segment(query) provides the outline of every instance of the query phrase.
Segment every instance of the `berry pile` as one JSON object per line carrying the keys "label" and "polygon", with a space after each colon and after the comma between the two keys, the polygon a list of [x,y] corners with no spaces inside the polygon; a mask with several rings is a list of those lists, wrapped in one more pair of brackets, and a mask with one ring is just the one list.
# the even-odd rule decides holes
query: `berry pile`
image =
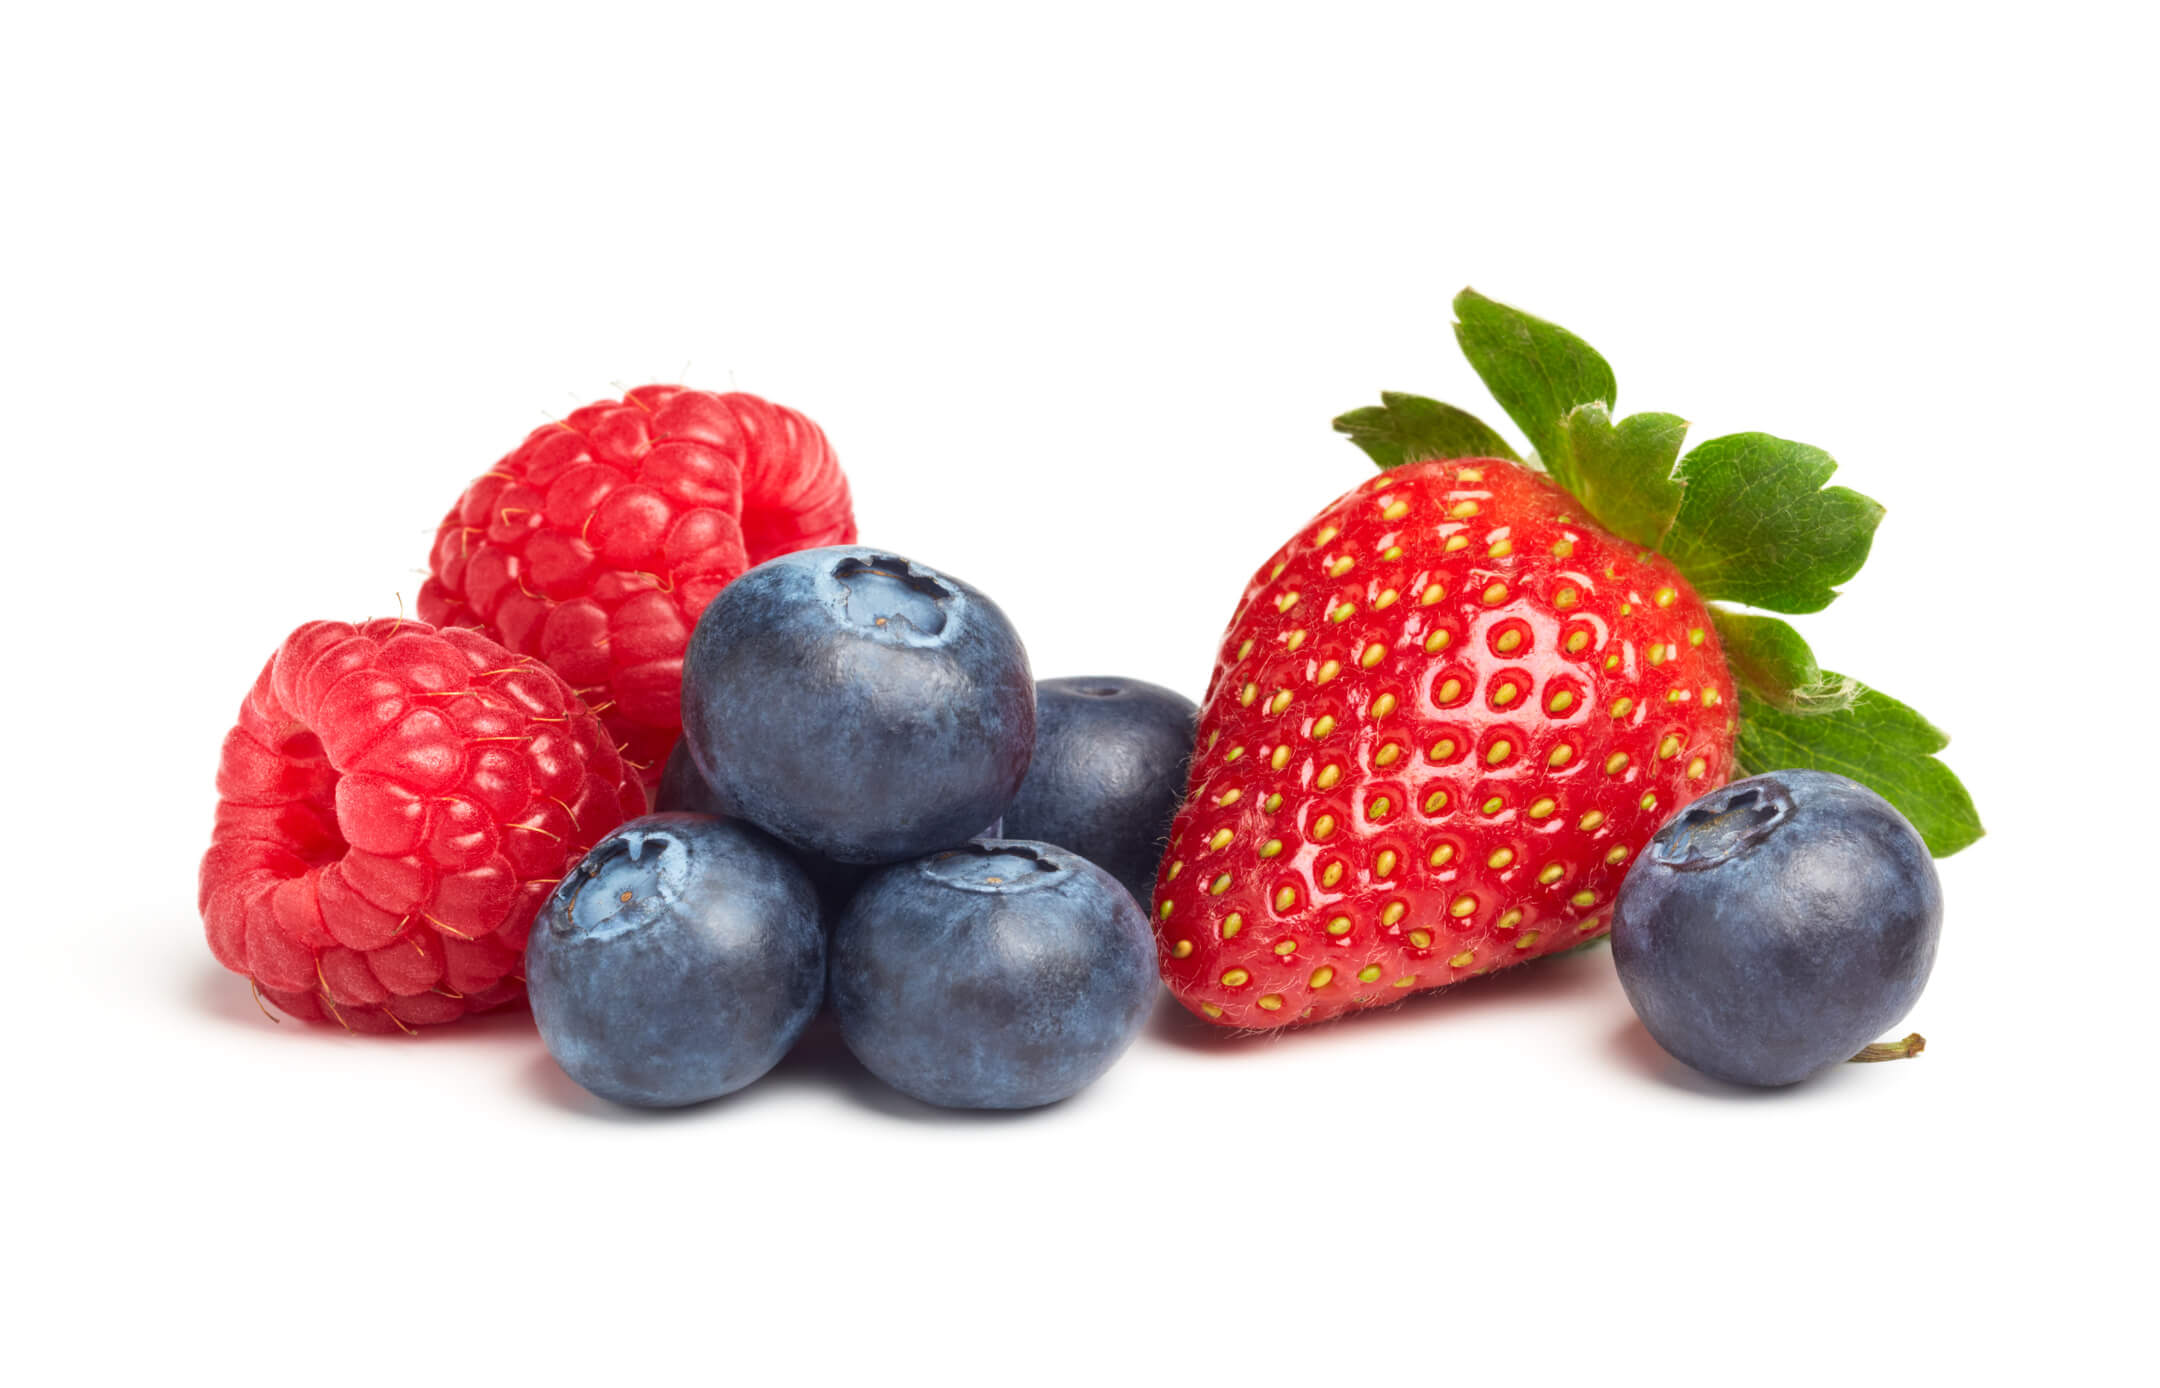
{"label": "berry pile", "polygon": [[[1150,938],[1139,903],[1104,868],[1053,844],[981,831],[1011,810],[1034,765],[1094,764],[1103,774],[1038,793],[1030,802],[1089,842],[1114,840],[1134,810],[1145,825],[1166,821],[1177,796],[1151,752],[1175,765],[1191,735],[1191,705],[1182,706],[1173,743],[1125,737],[1129,725],[1159,726],[1165,694],[1081,733],[1042,725],[1026,652],[1001,609],[973,586],[924,564],[876,549],[833,547],[798,552],[754,568],[710,605],[690,641],[682,694],[687,760],[668,769],[669,798],[692,808],[639,819],[599,845],[547,901],[529,947],[533,1009],[543,1040],[568,1074],[594,1093],[625,1103],[668,1107],[738,1090],[774,1065],[828,999],[847,1045],[871,1071],[913,1097],[953,1108],[1026,1108],[1065,1098],[1098,1077],[1131,1043],[1156,993]],[[1160,788],[1141,804],[1130,797],[1144,769]]]}
{"label": "berry pile", "polygon": [[1780,616],[1822,609],[1865,562],[1881,508],[1828,480],[1836,465],[1821,451],[1757,433],[1710,439],[1682,455],[1685,423],[1660,413],[1615,419],[1611,368],[1566,330],[1464,291],[1455,335],[1532,450],[1443,403],[1397,393],[1335,421],[1383,469],[1318,512],[1253,573],[1217,649],[1204,709],[1158,686],[1113,677],[1035,681],[1025,648],[999,605],[966,581],[856,538],[848,483],[821,431],[802,415],[751,396],[648,386],[539,430],[468,488],[438,529],[419,621],[307,624],[265,666],[225,743],[200,905],[213,953],[284,1013],[365,1032],[407,1031],[527,999],[548,1051],[579,1085],[620,1104],[677,1107],[735,1092],[774,1067],[823,1009],[869,1071],[923,1102],[965,1108],[1034,1108],[1078,1093],[1131,1045],[1162,983],[1193,1014],[1235,1031],[1317,1022],[1612,937],[1619,980],[1653,1038],[1691,1067],[1740,1084],[1789,1084],[1840,1060],[1906,1057],[1922,1042],[1868,1045],[1917,1001],[1937,952],[1942,900],[1932,862],[1981,836],[1969,796],[1936,756],[1947,739],[1908,707],[1825,669]]}
{"label": "berry pile", "polygon": [[438,532],[419,622],[311,623],[294,632],[263,670],[222,750],[216,828],[200,874],[200,907],[214,954],[286,1014],[375,1033],[412,1029],[522,1000],[521,952],[537,906],[572,864],[624,819],[640,815],[680,729],[680,660],[692,626],[716,592],[757,558],[854,536],[847,483],[821,431],[802,415],[751,396],[649,386],[544,427],[468,489]]}

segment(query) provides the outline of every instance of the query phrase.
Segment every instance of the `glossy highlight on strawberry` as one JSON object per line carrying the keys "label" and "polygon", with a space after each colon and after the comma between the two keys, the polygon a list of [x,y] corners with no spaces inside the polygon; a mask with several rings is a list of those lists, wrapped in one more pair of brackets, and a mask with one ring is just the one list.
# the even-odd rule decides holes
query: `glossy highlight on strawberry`
{"label": "glossy highlight on strawberry", "polygon": [[534,913],[567,866],[625,819],[643,813],[644,793],[599,722],[557,673],[472,631],[386,619],[360,624],[317,622],[299,627],[264,666],[220,752],[216,825],[200,869],[199,908],[214,956],[286,1014],[362,1032],[407,1031],[522,1000],[521,955]]}
{"label": "glossy highlight on strawberry", "polygon": [[1551,482],[1506,459],[1469,459],[1402,466],[1354,488],[1303,528],[1252,580],[1224,639],[1201,721],[1193,774],[1159,879],[1155,910],[1162,975],[1186,1005],[1224,1026],[1264,1027],[1321,1019],[1572,947],[1609,929],[1609,907],[1633,852],[1676,807],[1732,774],[1734,689],[1708,611],[1669,563],[1614,540]]}
{"label": "glossy highlight on strawberry", "polygon": [[438,529],[418,607],[421,618],[437,625],[478,627],[513,651],[543,659],[586,695],[650,790],[679,734],[682,657],[696,620],[719,589],[755,563],[803,548],[852,542],[856,534],[847,479],[821,429],[804,415],[753,395],[654,385],[585,407],[539,429],[468,487]]}

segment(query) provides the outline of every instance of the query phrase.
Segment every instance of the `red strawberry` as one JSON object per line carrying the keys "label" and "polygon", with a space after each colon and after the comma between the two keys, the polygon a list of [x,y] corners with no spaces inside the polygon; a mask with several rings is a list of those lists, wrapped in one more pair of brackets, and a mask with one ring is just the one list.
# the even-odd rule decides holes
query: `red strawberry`
{"label": "red strawberry", "polygon": [[573,412],[562,422],[543,426],[470,486],[440,525],[417,610],[436,625],[479,627],[514,652],[543,658],[587,697],[650,790],[679,734],[682,657],[690,632],[711,597],[748,566],[797,549],[852,542],[856,536],[847,481],[821,430],[801,414],[745,393],[714,394],[672,386],[647,386]]}
{"label": "red strawberry", "polygon": [[1221,650],[1202,723],[1190,801],[1172,833],[1157,904],[1165,980],[1204,1015],[1241,1027],[1321,1018],[1577,945],[1609,927],[1607,909],[1634,852],[1679,804],[1725,782],[1732,768],[1734,691],[1707,608],[1672,567],[1586,522],[1566,492],[1514,462],[1483,459],[1406,465],[1351,489],[1273,557],[1249,586]]}
{"label": "red strawberry", "polygon": [[[1792,612],[1820,608],[1864,558],[1879,508],[1841,487],[1818,491],[1832,464],[1818,451],[1753,434],[1710,441],[1680,460],[1681,421],[1651,414],[1612,423],[1610,368],[1571,334],[1467,293],[1457,304],[1464,349],[1546,460],[1547,476],[1515,460],[1504,439],[1461,411],[1405,395],[1337,422],[1390,471],[1349,490],[1282,547],[1249,583],[1222,643],[1200,723],[1189,788],[1159,872],[1154,909],[1162,976],[1183,1004],[1223,1026],[1258,1028],[1326,1018],[1565,949],[1601,936],[1632,857],[1678,807],[1736,774],[1818,757],[1846,773],[1918,715],[1819,668],[1788,625],[1707,605],[1719,595]],[[1956,778],[1927,757],[1939,741],[1871,781],[1909,813],[1941,854],[1979,832]]]}

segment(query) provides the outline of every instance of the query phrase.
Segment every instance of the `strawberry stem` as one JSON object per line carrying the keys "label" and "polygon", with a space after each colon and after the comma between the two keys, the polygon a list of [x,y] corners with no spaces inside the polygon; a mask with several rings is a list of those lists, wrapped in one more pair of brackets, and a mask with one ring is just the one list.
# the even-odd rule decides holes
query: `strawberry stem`
{"label": "strawberry stem", "polygon": [[1850,1063],[1868,1063],[1906,1059],[1916,1056],[1925,1049],[1926,1041],[1922,1035],[1915,1032],[1896,1042],[1871,1044],[1850,1058]]}

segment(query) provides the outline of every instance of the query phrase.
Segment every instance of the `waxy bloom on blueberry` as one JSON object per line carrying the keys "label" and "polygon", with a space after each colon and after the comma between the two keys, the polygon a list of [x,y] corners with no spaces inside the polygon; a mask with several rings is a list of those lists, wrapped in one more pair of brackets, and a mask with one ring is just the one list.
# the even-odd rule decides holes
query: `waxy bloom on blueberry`
{"label": "waxy bloom on blueberry", "polygon": [[800,849],[845,863],[893,862],[965,841],[1005,814],[1027,771],[1036,731],[1035,693],[1025,650],[1004,613],[978,589],[928,566],[875,548],[831,547],[790,554],[749,570],[708,607],[690,642],[683,694],[683,723],[690,754],[724,812],[749,820]]}
{"label": "waxy bloom on blueberry", "polygon": [[739,1089],[771,1070],[808,1025],[824,993],[824,946],[815,891],[806,875],[783,849],[753,827],[700,815],[667,813],[634,820],[600,842],[550,896],[532,931],[525,959],[533,1009],[543,1041],[570,1078],[597,1095],[632,1106],[669,1107],[701,1102]]}
{"label": "waxy bloom on blueberry", "polygon": [[1190,700],[1163,687],[1135,679],[1097,676],[1050,679],[1037,683],[1037,738],[1027,776],[1002,826],[1006,837],[1045,841],[1073,851],[1109,872],[1142,904],[1148,901],[1166,838],[1184,787],[1199,712]]}
{"label": "waxy bloom on blueberry", "polygon": [[833,935],[831,997],[847,1045],[870,1070],[891,1085],[930,1104],[963,1108],[1027,1108],[1067,1098],[1100,1076],[1134,1040],[1157,993],[1146,922],[1130,895],[1102,869],[1071,853],[1043,843],[984,839],[882,870],[860,889]]}
{"label": "waxy bloom on blueberry", "polygon": [[1644,1026],[1665,1050],[1701,1072],[1739,1084],[1787,1085],[1856,1055],[1905,1016],[1924,988],[1935,958],[1942,916],[1940,885],[1924,841],[1896,809],[1873,791],[1841,776],[1799,769],[1744,779],[1695,802],[1660,829],[1629,873],[1614,910],[1613,950],[1621,981]]}

